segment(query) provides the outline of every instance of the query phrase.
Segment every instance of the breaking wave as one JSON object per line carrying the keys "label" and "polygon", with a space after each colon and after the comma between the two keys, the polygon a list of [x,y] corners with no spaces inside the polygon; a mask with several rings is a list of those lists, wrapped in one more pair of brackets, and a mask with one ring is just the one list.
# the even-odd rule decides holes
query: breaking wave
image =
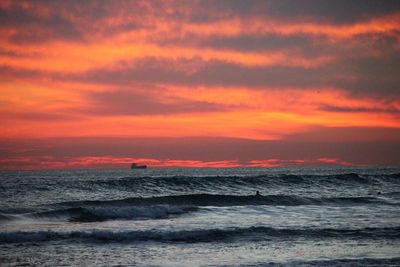
{"label": "breaking wave", "polygon": [[134,219],[138,220],[149,219],[162,219],[187,213],[197,210],[197,207],[156,205],[154,206],[121,206],[123,207],[107,206],[75,207],[63,209],[33,213],[26,215],[26,217],[44,219],[61,219],[65,218],[70,221],[83,222],[92,222],[116,219]]}
{"label": "breaking wave", "polygon": [[362,238],[373,239],[386,238],[395,239],[400,238],[400,227],[388,228],[341,229],[278,229],[267,227],[250,227],[247,228],[209,229],[174,231],[157,231],[153,230],[143,231],[131,231],[115,232],[107,230],[82,231],[64,232],[47,231],[29,232],[6,232],[0,233],[0,243],[14,243],[41,242],[70,239],[91,242],[144,242],[148,241],[159,242],[185,242],[189,243],[204,242],[229,242],[238,238],[246,240],[270,240],[274,238],[284,239],[307,238],[313,239],[326,238]]}
{"label": "breaking wave", "polygon": [[396,205],[380,198],[372,197],[343,197],[321,198],[316,198],[288,195],[268,195],[264,196],[248,195],[231,195],[209,194],[190,194],[186,195],[176,195],[155,197],[143,198],[128,198],[116,200],[97,200],[65,202],[58,204],[76,207],[77,206],[138,206],[161,205],[188,206],[194,207],[209,206],[233,206],[256,205],[272,205],[287,206],[310,205],[345,205],[368,204],[379,204]]}

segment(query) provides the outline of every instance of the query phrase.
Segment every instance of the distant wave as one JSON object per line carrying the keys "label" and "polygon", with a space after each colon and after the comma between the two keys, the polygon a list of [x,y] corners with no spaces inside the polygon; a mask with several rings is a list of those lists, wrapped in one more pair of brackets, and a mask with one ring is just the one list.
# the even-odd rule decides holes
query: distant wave
{"label": "distant wave", "polygon": [[158,231],[154,230],[144,231],[131,231],[115,232],[108,230],[80,231],[68,232],[43,231],[31,232],[6,232],[0,233],[0,243],[14,243],[37,242],[71,239],[81,240],[91,242],[143,242],[147,241],[162,242],[186,242],[190,243],[203,242],[233,241],[236,237],[245,240],[269,240],[275,238],[282,240],[288,239],[303,238],[317,239],[322,238],[358,238],[377,239],[381,238],[390,239],[396,239],[400,238],[400,227],[388,228],[341,229],[278,229],[267,227],[250,227],[247,228],[208,229],[173,231]]}
{"label": "distant wave", "polygon": [[77,206],[137,206],[160,205],[191,206],[201,207],[202,206],[233,206],[256,205],[272,205],[287,206],[310,205],[345,205],[368,204],[380,204],[395,205],[382,199],[374,197],[345,197],[317,198],[305,197],[290,195],[267,195],[263,196],[247,195],[230,195],[208,194],[190,194],[186,195],[176,195],[155,197],[143,198],[128,198],[117,200],[104,200],[63,202],[58,204],[76,207]]}
{"label": "distant wave", "polygon": [[195,189],[199,190],[217,187],[230,188],[228,187],[238,188],[249,187],[253,189],[255,187],[261,187],[297,185],[308,185],[311,183],[317,186],[330,185],[340,185],[344,184],[357,186],[361,184],[366,185],[371,184],[388,183],[400,184],[400,173],[373,175],[349,173],[343,174],[321,175],[306,175],[284,174],[267,174],[251,176],[217,176],[154,176],[132,177],[127,177],[116,179],[89,181],[87,183],[94,183],[99,186],[104,187],[123,189],[143,188],[150,189],[164,188],[173,189],[187,189],[185,190]]}

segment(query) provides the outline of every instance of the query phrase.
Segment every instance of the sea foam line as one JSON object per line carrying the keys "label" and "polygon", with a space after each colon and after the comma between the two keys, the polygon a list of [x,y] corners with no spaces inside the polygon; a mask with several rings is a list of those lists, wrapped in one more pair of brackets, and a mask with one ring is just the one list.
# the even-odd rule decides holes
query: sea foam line
{"label": "sea foam line", "polygon": [[6,232],[0,233],[0,244],[11,243],[41,242],[71,239],[92,242],[143,242],[147,241],[162,242],[186,242],[190,243],[203,242],[232,241],[236,238],[241,238],[247,240],[269,240],[275,238],[279,238],[280,240],[302,238],[318,239],[323,238],[337,238],[342,239],[346,238],[389,239],[396,239],[400,238],[400,227],[386,228],[343,229],[279,229],[267,227],[251,227],[247,228],[208,229],[183,230],[179,231],[160,231],[156,230],[140,231],[129,231],[115,232],[108,230],[78,231],[66,232],[47,231],[27,232]]}

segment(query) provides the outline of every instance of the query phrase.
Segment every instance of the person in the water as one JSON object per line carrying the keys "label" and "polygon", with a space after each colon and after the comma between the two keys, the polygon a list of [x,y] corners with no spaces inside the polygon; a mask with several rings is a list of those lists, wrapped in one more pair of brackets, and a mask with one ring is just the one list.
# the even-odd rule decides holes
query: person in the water
{"label": "person in the water", "polygon": [[256,192],[256,196],[261,196],[258,190]]}

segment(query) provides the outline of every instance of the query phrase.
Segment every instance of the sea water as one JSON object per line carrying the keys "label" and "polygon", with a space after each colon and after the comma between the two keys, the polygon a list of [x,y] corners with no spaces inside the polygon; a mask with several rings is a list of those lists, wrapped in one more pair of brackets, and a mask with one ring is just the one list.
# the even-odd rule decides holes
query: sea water
{"label": "sea water", "polygon": [[277,265],[300,266],[353,266],[400,265],[400,168],[389,168],[319,167],[315,168],[219,168],[207,169],[151,168],[142,170],[72,170],[32,171],[0,171],[0,266],[273,266]]}

